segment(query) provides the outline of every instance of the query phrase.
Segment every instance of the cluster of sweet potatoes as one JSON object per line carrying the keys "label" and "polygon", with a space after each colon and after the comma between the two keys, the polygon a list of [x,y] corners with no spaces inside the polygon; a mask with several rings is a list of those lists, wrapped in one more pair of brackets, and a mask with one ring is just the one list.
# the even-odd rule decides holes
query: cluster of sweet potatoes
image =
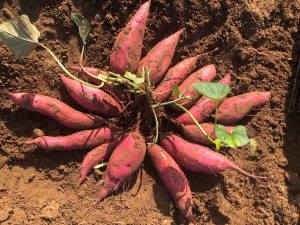
{"label": "cluster of sweet potatoes", "polygon": [[[183,216],[190,221],[194,222],[192,210],[193,201],[188,181],[181,167],[197,172],[218,173],[228,169],[236,170],[247,176],[254,178],[262,178],[247,173],[220,153],[203,146],[211,144],[205,135],[201,132],[187,113],[182,111],[176,105],[168,104],[168,108],[178,113],[171,119],[181,125],[181,136],[171,130],[159,134],[158,144],[149,142],[149,138],[143,130],[152,130],[143,124],[142,115],[136,120],[126,119],[137,122],[131,126],[131,131],[124,132],[124,127],[113,126],[114,119],[123,116],[127,103],[134,101],[140,96],[125,94],[122,85],[112,86],[105,84],[100,90],[61,75],[62,82],[73,99],[79,104],[96,115],[82,113],[55,99],[37,94],[1,92],[22,108],[41,113],[54,119],[63,125],[74,129],[83,130],[67,136],[52,137],[48,136],[42,136],[26,142],[28,144],[34,144],[45,150],[61,150],[92,149],[85,157],[82,163],[80,183],[84,181],[94,166],[103,162],[108,162],[103,186],[100,190],[97,201],[100,201],[118,189],[136,172],[143,162],[145,156],[149,157],[163,183]],[[178,98],[172,93],[172,89],[176,84],[183,97],[176,103],[186,107],[210,137],[214,137],[214,124],[205,123],[214,111],[217,103],[196,91],[192,84],[207,81],[212,81],[216,76],[216,69],[214,65],[207,65],[195,71],[201,56],[196,56],[185,59],[169,69],[179,39],[184,30],[180,30],[158,43],[141,59],[144,34],[150,7],[150,1],[143,4],[116,38],[110,58],[110,70],[115,73],[123,75],[128,71],[140,78],[146,65],[149,71],[150,85],[147,86],[150,94],[149,106],[140,106],[151,108],[151,105],[158,104],[168,101],[173,101]],[[225,99],[218,107],[217,121],[222,124],[235,124],[247,115],[250,110],[258,108],[269,100],[270,92],[251,92]],[[83,72],[81,67],[73,66],[71,69],[81,75],[88,76],[91,82],[100,83],[95,77],[99,74],[107,75],[107,72],[88,67]],[[229,85],[231,77],[228,73],[218,82]],[[165,119],[160,117],[159,111],[164,110],[164,107],[156,109],[159,121]],[[233,130],[234,126],[225,127],[229,133]],[[140,114],[146,111],[141,110]]]}

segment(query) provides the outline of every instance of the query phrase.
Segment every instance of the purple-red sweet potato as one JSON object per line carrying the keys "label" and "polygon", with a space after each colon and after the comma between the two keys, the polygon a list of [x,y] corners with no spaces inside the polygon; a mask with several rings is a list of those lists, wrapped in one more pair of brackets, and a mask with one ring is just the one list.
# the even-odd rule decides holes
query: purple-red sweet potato
{"label": "purple-red sweet potato", "polygon": [[25,144],[34,144],[43,149],[48,150],[69,150],[86,149],[93,148],[107,142],[111,140],[113,131],[107,127],[95,129],[90,130],[86,130],[74,133],[70,135],[64,136],[43,136],[30,140],[26,141]]}
{"label": "purple-red sweet potato", "polygon": [[184,80],[185,80],[190,73],[194,70],[196,66],[200,56],[195,56],[186,59],[180,62],[173,67],[169,69],[167,73],[164,77],[162,81],[157,87],[154,91],[154,97],[157,102],[162,102],[168,98],[171,95],[173,86],[178,85]]}
{"label": "purple-red sweet potato", "polygon": [[112,154],[108,163],[105,175],[104,184],[99,193],[97,201],[98,202],[102,200],[110,194],[120,188],[141,165],[144,159],[146,152],[146,146],[144,137],[140,134],[138,128],[134,131],[129,133],[120,143],[115,149]]}
{"label": "purple-red sweet potato", "polygon": [[172,197],[176,205],[184,217],[188,219],[190,222],[194,222],[192,211],[192,197],[190,187],[188,181],[183,172],[179,166],[174,160],[164,149],[157,145],[153,145],[147,148],[147,154],[151,160],[159,176],[167,190]]}
{"label": "purple-red sweet potato", "polygon": [[93,149],[85,156],[83,161],[81,165],[81,174],[80,178],[79,183],[80,184],[86,179],[87,175],[92,168],[98,164],[102,163],[107,160],[108,160],[110,156],[115,148],[118,142],[119,141],[111,141],[111,142],[103,144]]}
{"label": "purple-red sweet potato", "polygon": [[[131,99],[130,98],[129,94],[125,93],[123,90],[123,86],[121,85],[111,85],[105,84],[101,89],[103,90],[112,96],[116,98],[119,102],[124,103],[122,102],[127,102]],[[83,71],[81,67],[77,66],[72,66],[69,68],[75,72],[79,73],[79,74],[88,78],[89,78],[89,80],[98,85],[102,82],[93,77],[84,71]],[[91,67],[83,67],[91,74],[97,76],[99,73],[103,75],[108,76],[108,72],[104,71],[103,70]]]}
{"label": "purple-red sweet potato", "polygon": [[54,99],[50,97],[37,94],[25,93],[19,92],[21,93],[13,93],[2,91],[0,93],[6,96],[11,99],[14,103],[20,107],[20,108],[32,111],[37,112],[50,117],[54,119],[65,126],[76,129],[90,129],[102,126],[105,124],[105,120],[100,117],[88,114],[83,113],[72,108],[66,104],[58,100]]}
{"label": "purple-red sweet potato", "polygon": [[79,104],[90,111],[95,112],[103,116],[108,117],[112,117],[116,116],[120,113],[122,109],[120,104],[113,97],[102,90],[92,87],[86,85],[80,82],[66,77],[60,74],[62,80],[69,93],[74,100]]}
{"label": "purple-red sweet potato", "polygon": [[[203,96],[189,109],[190,112],[200,124],[206,121],[208,117],[212,114],[215,108],[216,104],[213,100],[210,99]],[[176,120],[178,122],[184,124],[194,124],[193,120],[191,118],[187,113],[183,113],[183,114],[179,116]],[[223,79],[219,81],[220,83],[228,85],[230,82],[231,78],[230,74],[227,74]]]}
{"label": "purple-red sweet potato", "polygon": [[[199,83],[205,81],[211,81],[215,78],[216,74],[216,69],[214,65],[208,65],[204,67],[203,67],[195,72],[193,73],[184,80],[179,87],[179,89],[180,93],[184,96],[190,96],[191,100],[186,99],[178,102],[180,104],[187,108],[190,108],[193,104],[195,102],[200,98],[201,94],[197,91],[196,90],[192,84]],[[178,97],[172,95],[170,99],[170,100],[174,100]],[[178,108],[174,105],[173,109],[179,110],[179,108]]]}
{"label": "purple-red sweet potato", "polygon": [[79,66],[71,66],[70,69],[75,72],[81,74],[79,75],[84,76],[88,78],[89,80],[98,85],[102,82],[90,75],[91,74],[97,76],[98,74],[102,74],[103,75],[108,76],[108,72],[103,70],[91,67],[84,67],[84,69],[88,72],[86,72]]}
{"label": "purple-red sweet potato", "polygon": [[253,109],[254,109],[258,108],[264,104],[269,101],[270,96],[270,92],[250,92],[244,94],[232,97],[227,99],[219,106],[217,114],[217,120],[219,123],[228,124],[232,124],[237,122],[247,115],[247,113]]}
{"label": "purple-red sweet potato", "polygon": [[[182,131],[185,137],[189,140],[195,143],[207,145],[212,145],[212,142],[208,140],[208,139],[202,132],[198,127],[197,125],[181,125]],[[214,130],[214,124],[208,123],[204,123],[200,124],[207,134],[213,138],[211,139],[215,139],[216,137]],[[226,129],[229,134],[230,134],[233,132],[234,126],[226,126]]]}
{"label": "purple-red sweet potato", "polygon": [[138,75],[141,76],[142,69],[145,65],[146,66],[150,72],[149,76],[150,76],[151,83],[155,86],[162,79],[170,64],[180,37],[184,30],[182,29],[168,37],[164,39],[154,46],[140,62],[139,64],[138,71]]}
{"label": "purple-red sweet potato", "polygon": [[197,144],[191,143],[178,136],[174,134],[169,134],[161,139],[161,146],[171,155],[174,160],[182,166],[188,169],[196,172],[217,173],[221,172],[228,169],[232,169],[237,171],[243,174],[243,175],[251,177],[256,179],[259,178],[265,178],[250,174],[243,170],[225,157],[225,156],[217,152],[203,146]]}
{"label": "purple-red sweet potato", "polygon": [[111,71],[123,75],[127,71],[134,73],[136,73],[138,68],[139,63],[141,56],[143,44],[144,35],[151,1],[147,1],[147,2],[143,4],[140,8],[130,20],[124,29],[118,35],[113,46],[112,52],[110,56],[110,67]]}

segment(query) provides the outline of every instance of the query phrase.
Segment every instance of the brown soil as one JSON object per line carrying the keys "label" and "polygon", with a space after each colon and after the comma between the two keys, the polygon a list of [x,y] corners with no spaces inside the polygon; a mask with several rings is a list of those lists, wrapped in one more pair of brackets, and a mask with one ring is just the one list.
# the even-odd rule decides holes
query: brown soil
{"label": "brown soil", "polygon": [[[173,64],[186,57],[215,50],[203,57],[202,65],[209,63],[217,64],[220,75],[229,70],[233,70],[233,92],[237,94],[253,90],[272,91],[271,101],[260,110],[252,113],[244,123],[258,143],[258,152],[254,154],[248,149],[229,150],[227,156],[249,172],[268,176],[267,180],[256,181],[245,177],[233,171],[224,172],[220,175],[208,175],[186,172],[193,193],[194,205],[193,210],[198,224],[297,224],[299,220],[300,198],[300,123],[289,118],[287,110],[293,84],[299,49],[298,21],[300,13],[300,1],[276,0],[263,1],[257,0],[173,0],[153,0],[145,41],[145,53],[158,41],[182,27],[186,27],[186,32],[177,50]],[[48,135],[64,135],[72,132],[46,117],[20,109],[4,96],[0,99],[0,223],[4,225],[15,224],[170,224],[185,224],[183,218],[173,204],[168,194],[148,161],[144,163],[141,189],[137,192],[141,179],[140,175],[133,179],[128,187],[96,206],[93,205],[101,184],[99,175],[92,174],[82,186],[78,188],[79,166],[87,151],[59,152],[46,152],[22,143],[27,139],[33,137],[34,132],[41,130]],[[70,20],[70,13],[75,11],[81,13],[92,22],[93,29],[91,41],[88,47],[86,58],[86,65],[107,69],[110,50],[113,44],[114,38],[132,14],[142,2],[138,0],[107,0],[86,0],[84,5],[81,0],[35,1],[31,0],[0,0],[0,17],[3,21],[11,15],[28,14],[41,33],[41,41],[53,49],[66,65],[78,64],[80,45],[76,28]],[[38,93],[61,99],[77,109],[83,110],[71,100],[64,89],[58,76],[60,69],[45,51],[38,49],[28,58],[18,60],[1,42],[0,49],[0,88],[11,91],[25,91]]]}

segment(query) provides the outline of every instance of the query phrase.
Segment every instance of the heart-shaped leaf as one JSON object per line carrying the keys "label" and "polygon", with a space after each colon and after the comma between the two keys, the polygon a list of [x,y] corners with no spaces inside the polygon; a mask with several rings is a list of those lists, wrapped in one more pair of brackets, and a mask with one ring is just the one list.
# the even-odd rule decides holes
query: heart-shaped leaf
{"label": "heart-shaped leaf", "polygon": [[200,82],[202,83],[193,84],[196,90],[204,96],[211,99],[216,102],[220,100],[226,96],[230,93],[231,89],[228,85],[225,85],[221,83],[209,82]]}
{"label": "heart-shaped leaf", "polygon": [[82,40],[83,44],[85,44],[87,43],[87,39],[89,34],[91,30],[92,29],[90,24],[88,20],[87,20],[82,16],[76,13],[71,13],[71,17],[72,19],[78,27],[79,29],[79,34]]}
{"label": "heart-shaped leaf", "polygon": [[233,142],[236,147],[240,147],[245,145],[249,143],[249,139],[247,134],[246,127],[240,125],[235,127],[231,135],[231,138]]}
{"label": "heart-shaped leaf", "polygon": [[233,131],[231,135],[227,132],[226,128],[222,125],[217,124],[216,127],[215,132],[217,137],[220,141],[224,143],[228,146],[234,148],[241,147],[249,143],[249,140],[246,129],[244,126],[236,126]]}
{"label": "heart-shaped leaf", "polygon": [[230,147],[234,148],[236,147],[234,143],[231,138],[231,137],[224,126],[219,124],[216,124],[215,132],[217,137],[221,142],[226,144]]}
{"label": "heart-shaped leaf", "polygon": [[26,15],[21,15],[21,16],[9,20],[0,24],[0,37],[3,41],[14,53],[17,58],[25,57],[29,55],[39,44],[38,39],[40,37],[40,33],[34,25],[30,21],[29,17]]}

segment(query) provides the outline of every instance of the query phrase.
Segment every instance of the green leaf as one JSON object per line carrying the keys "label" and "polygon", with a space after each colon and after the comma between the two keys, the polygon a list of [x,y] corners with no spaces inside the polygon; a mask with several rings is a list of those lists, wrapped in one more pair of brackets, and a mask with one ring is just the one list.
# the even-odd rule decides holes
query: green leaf
{"label": "green leaf", "polygon": [[234,144],[236,147],[240,147],[245,145],[249,143],[249,139],[247,134],[246,127],[239,125],[240,126],[236,126],[231,135],[231,138],[234,143]]}
{"label": "green leaf", "polygon": [[231,88],[227,85],[221,84],[223,83],[207,82],[200,82],[202,83],[193,84],[194,88],[204,96],[211,99],[216,102],[220,100],[226,96],[231,92]]}
{"label": "green leaf", "polygon": [[172,88],[172,93],[178,98],[182,97],[181,96],[178,85],[174,85]]}
{"label": "green leaf", "polygon": [[30,21],[29,17],[26,15],[21,15],[21,16],[9,20],[0,24],[0,37],[3,41],[14,53],[17,58],[25,57],[29,55],[39,44],[38,39],[40,37],[40,33],[34,25]]}
{"label": "green leaf", "polygon": [[83,44],[85,44],[87,43],[87,39],[90,32],[92,28],[88,20],[87,20],[82,16],[76,13],[71,13],[71,17],[72,19],[78,27],[79,29],[79,34],[82,40]]}
{"label": "green leaf", "polygon": [[137,77],[136,75],[128,71],[126,71],[124,75],[124,77],[130,80],[136,84],[141,84],[145,81],[143,80],[145,79]]}
{"label": "green leaf", "polygon": [[215,132],[217,137],[220,141],[224,143],[230,147],[234,148],[237,146],[235,146],[233,141],[232,141],[231,137],[228,133],[226,129],[223,125],[217,124],[216,125]]}
{"label": "green leaf", "polygon": [[227,132],[226,128],[222,125],[217,124],[216,127],[215,132],[217,137],[220,141],[224,143],[230,147],[235,148],[243,146],[249,143],[250,140],[249,140],[246,129],[245,127],[240,125],[235,127],[231,135]]}
{"label": "green leaf", "polygon": [[215,133],[218,139],[224,143],[226,143],[227,140],[230,136],[227,131],[225,127],[223,125],[217,124],[216,123],[215,132]]}

